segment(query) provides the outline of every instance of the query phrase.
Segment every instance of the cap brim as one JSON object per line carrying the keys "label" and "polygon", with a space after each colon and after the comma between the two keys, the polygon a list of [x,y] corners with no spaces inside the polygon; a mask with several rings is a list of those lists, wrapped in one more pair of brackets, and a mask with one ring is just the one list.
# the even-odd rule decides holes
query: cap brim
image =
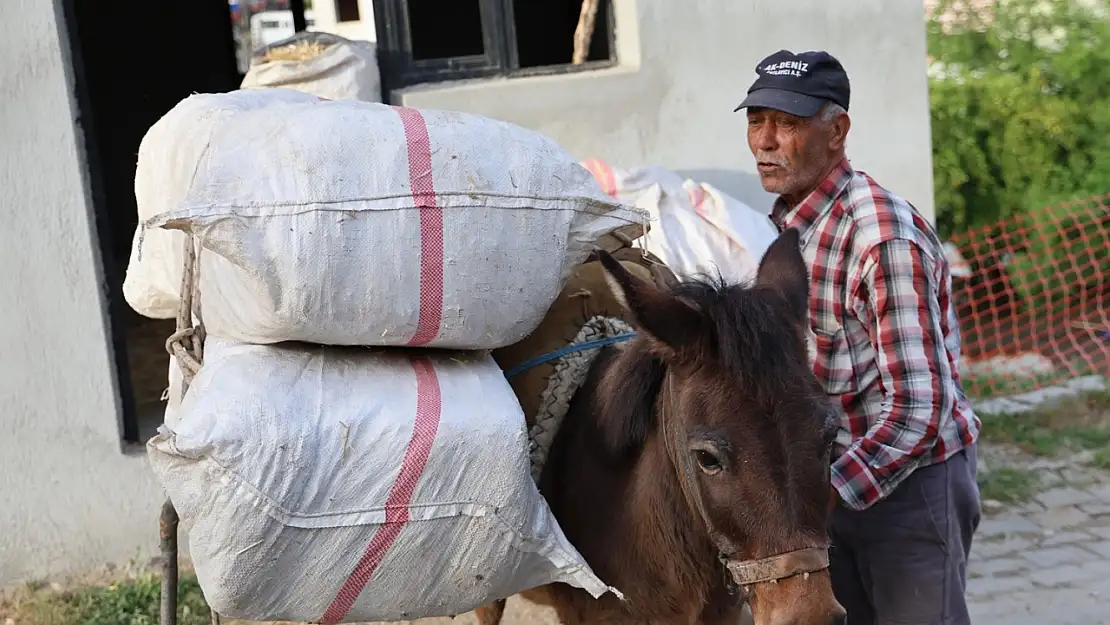
{"label": "cap brim", "polygon": [[745,99],[733,112],[752,107],[775,109],[793,115],[801,117],[810,117],[817,114],[827,101],[821,98],[784,90],[767,88],[751,92]]}

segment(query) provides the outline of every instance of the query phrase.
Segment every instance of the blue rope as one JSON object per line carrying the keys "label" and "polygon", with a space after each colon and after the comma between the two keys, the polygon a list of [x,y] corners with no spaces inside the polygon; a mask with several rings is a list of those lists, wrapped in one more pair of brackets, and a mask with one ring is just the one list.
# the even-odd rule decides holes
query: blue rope
{"label": "blue rope", "polygon": [[540,356],[520,364],[504,373],[508,379],[534,367],[563,357],[570,354],[592,349],[599,348],[630,340],[637,336],[635,332],[631,332],[569,346]]}

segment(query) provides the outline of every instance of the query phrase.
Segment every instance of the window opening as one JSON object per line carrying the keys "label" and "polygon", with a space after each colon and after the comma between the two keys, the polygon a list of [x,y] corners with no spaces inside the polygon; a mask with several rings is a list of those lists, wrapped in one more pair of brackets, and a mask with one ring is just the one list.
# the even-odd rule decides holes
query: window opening
{"label": "window opening", "polygon": [[360,10],[358,0],[336,0],[336,9],[337,21],[341,22],[360,21]]}
{"label": "window opening", "polygon": [[[568,64],[572,62],[574,36],[578,23],[583,0],[569,0],[542,2],[534,0],[513,0],[513,12],[515,31],[515,40],[520,68],[528,68]],[[588,54],[587,61],[602,61],[610,59],[608,31],[609,4],[608,0],[601,0],[597,10],[595,26]]]}
{"label": "window opening", "polygon": [[480,0],[408,0],[408,18],[413,60],[444,59],[455,57],[480,56],[485,53]]}

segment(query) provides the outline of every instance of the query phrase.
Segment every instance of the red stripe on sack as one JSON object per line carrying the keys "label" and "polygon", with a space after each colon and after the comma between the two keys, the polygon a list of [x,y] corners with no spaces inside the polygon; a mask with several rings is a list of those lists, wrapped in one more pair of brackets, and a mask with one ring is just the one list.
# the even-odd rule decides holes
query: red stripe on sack
{"label": "red stripe on sack", "polygon": [[697,186],[695,187],[688,187],[688,192],[696,214],[706,220],[712,222],[712,220],[707,216],[704,205],[707,195],[702,187]]}
{"label": "red stripe on sack", "polygon": [[407,343],[408,347],[425,345],[435,339],[440,330],[444,293],[444,234],[442,210],[438,206],[432,171],[432,157],[427,124],[418,110],[402,107],[393,107],[402,120],[407,145],[411,194],[416,206],[420,207],[420,228],[421,250],[420,273],[420,298],[418,324],[416,331]]}
{"label": "red stripe on sack", "polygon": [[604,193],[615,198],[618,191],[614,172],[612,166],[606,162],[596,158],[586,159],[583,164],[598,182]]}
{"label": "red stripe on sack", "polygon": [[409,506],[415,490],[424,470],[436,437],[441,415],[442,400],[440,387],[433,363],[427,356],[413,356],[411,360],[417,383],[417,399],[415,420],[413,430],[400,471],[385,504],[385,522],[378,527],[361,558],[333,601],[319,620],[324,625],[336,624],[345,617],[369,582],[380,563],[409,520]]}

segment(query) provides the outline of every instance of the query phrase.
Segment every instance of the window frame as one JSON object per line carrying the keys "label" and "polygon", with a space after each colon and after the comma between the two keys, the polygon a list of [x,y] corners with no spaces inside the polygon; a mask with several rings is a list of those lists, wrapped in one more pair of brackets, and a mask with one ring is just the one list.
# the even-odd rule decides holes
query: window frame
{"label": "window frame", "polygon": [[513,0],[478,0],[483,32],[484,55],[438,59],[416,60],[412,58],[412,44],[410,35],[407,0],[376,0],[373,4],[377,35],[377,47],[383,94],[414,85],[459,80],[499,77],[510,78],[529,76],[565,74],[614,67],[618,64],[615,35],[613,0],[606,0],[609,4],[603,20],[595,26],[594,37],[603,31],[608,40],[609,59],[590,61],[577,65],[568,62],[564,64],[523,68],[519,67]]}
{"label": "window frame", "polygon": [[[332,2],[334,4],[336,19],[337,23],[357,22],[361,20],[361,9],[358,0],[323,0]],[[350,14],[344,15],[345,10],[352,8],[344,2],[353,4],[353,16]],[[354,19],[344,19],[344,17],[350,18]]]}

